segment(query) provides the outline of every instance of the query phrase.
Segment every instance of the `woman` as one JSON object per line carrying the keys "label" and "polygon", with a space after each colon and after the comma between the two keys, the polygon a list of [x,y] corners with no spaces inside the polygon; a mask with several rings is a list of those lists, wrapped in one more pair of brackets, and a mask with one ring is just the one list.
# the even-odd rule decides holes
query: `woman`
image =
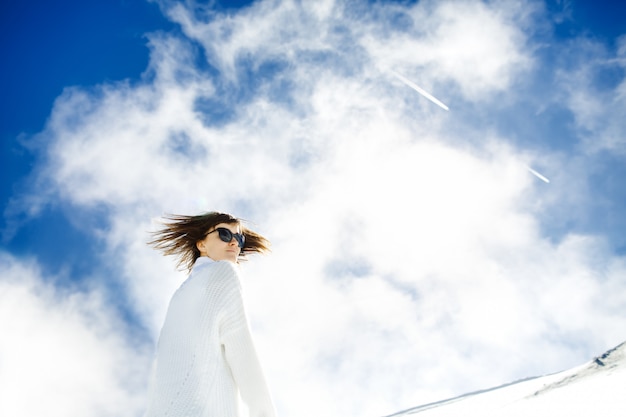
{"label": "woman", "polygon": [[252,341],[242,300],[237,262],[249,253],[262,253],[269,250],[269,241],[262,236],[244,227],[240,219],[224,213],[212,212],[195,216],[168,216],[163,228],[154,233],[154,238],[149,244],[169,255],[178,256],[178,267],[185,267],[191,275],[173,295],[159,339],[148,407],[145,417],[167,416],[172,417],[239,417],[239,396],[247,406],[251,417],[275,417],[274,407]]}

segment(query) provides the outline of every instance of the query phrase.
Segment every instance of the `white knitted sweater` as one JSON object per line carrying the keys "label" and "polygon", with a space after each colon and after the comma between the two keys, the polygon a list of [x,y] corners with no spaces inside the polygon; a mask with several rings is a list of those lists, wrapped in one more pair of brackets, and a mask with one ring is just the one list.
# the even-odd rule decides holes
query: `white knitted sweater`
{"label": "white knitted sweater", "polygon": [[253,344],[243,303],[237,265],[228,261],[215,262],[202,256],[196,262],[190,276],[173,295],[159,339],[150,392],[149,403],[145,417],[239,417],[238,394],[247,406],[251,417],[275,417],[275,412],[260,364]]}

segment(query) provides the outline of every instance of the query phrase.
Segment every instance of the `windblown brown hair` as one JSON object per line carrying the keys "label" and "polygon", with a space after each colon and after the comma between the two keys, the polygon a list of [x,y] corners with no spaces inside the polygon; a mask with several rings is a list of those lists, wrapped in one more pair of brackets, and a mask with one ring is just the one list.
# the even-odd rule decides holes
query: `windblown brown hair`
{"label": "windblown brown hair", "polygon": [[245,227],[242,220],[229,214],[217,212],[208,212],[203,214],[193,216],[169,214],[164,216],[163,228],[152,233],[153,239],[147,243],[158,250],[162,251],[164,255],[173,255],[178,257],[177,262],[177,269],[191,271],[196,261],[201,255],[195,243],[201,240],[217,225],[221,223],[231,224],[235,223],[240,225],[241,231],[245,238],[245,243],[238,258],[243,261],[248,253],[264,253],[269,251],[270,242],[263,236]]}

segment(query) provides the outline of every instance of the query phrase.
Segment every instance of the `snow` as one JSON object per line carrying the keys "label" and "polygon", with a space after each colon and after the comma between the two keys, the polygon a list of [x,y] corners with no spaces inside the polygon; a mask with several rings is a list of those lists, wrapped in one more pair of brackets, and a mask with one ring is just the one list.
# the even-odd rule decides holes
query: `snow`
{"label": "snow", "polygon": [[573,417],[582,416],[623,417],[626,413],[626,341],[600,356],[583,365],[558,373],[524,380],[442,401],[424,405],[387,416],[446,417],[458,416],[469,417],[489,417],[493,416],[520,417],[553,417],[564,416]]}

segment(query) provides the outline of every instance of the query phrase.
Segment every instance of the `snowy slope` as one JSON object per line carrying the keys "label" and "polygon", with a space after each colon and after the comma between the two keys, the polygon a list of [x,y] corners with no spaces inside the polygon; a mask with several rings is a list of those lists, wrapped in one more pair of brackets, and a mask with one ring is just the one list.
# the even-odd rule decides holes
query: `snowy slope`
{"label": "snowy slope", "polygon": [[503,416],[510,417],[550,417],[561,416],[576,417],[580,416],[593,417],[626,417],[626,341],[601,356],[581,366],[555,374],[523,380],[491,389],[475,392],[451,399],[424,405],[397,413],[391,416],[440,417],[479,417]]}

